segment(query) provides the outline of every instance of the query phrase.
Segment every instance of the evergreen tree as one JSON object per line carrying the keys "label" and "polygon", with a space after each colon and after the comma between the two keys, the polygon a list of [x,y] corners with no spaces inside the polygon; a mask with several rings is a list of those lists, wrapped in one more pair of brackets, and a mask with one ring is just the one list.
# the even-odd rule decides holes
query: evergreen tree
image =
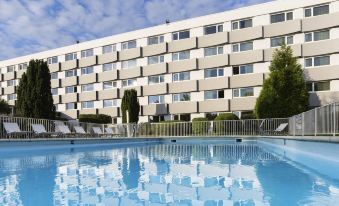
{"label": "evergreen tree", "polygon": [[297,62],[297,58],[293,57],[293,52],[291,48],[282,44],[281,48],[276,50],[273,55],[273,59],[270,68],[270,73],[268,78],[264,82],[262,90],[257,100],[255,108],[255,113],[258,118],[281,118],[288,117],[306,111],[308,108],[308,97],[309,97],[304,77],[303,71],[300,64]]}
{"label": "evergreen tree", "polygon": [[122,115],[122,121],[123,123],[127,123],[127,115],[126,110],[128,111],[129,117],[129,123],[137,123],[139,119],[140,104],[139,103],[137,96],[137,91],[133,89],[131,90],[126,90],[124,91],[124,95],[122,99],[121,107]]}
{"label": "evergreen tree", "polygon": [[0,115],[3,114],[7,115],[11,113],[11,109],[9,105],[5,100],[1,99],[0,100]]}
{"label": "evergreen tree", "polygon": [[51,119],[55,118],[55,109],[51,92],[51,86],[50,84],[51,78],[49,70],[47,63],[41,60],[31,60],[27,69],[26,73],[24,73],[20,81],[17,92],[18,98],[16,105],[17,107],[17,111],[20,116],[28,117],[41,118]]}

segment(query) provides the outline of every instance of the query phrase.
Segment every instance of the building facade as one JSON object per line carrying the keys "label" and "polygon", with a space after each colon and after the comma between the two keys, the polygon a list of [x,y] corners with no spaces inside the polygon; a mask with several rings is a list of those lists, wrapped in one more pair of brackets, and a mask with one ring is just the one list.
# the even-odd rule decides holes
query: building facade
{"label": "building facade", "polygon": [[264,80],[269,74],[269,67],[273,51],[282,43],[290,45],[303,68],[309,89],[311,108],[339,100],[339,1],[329,0],[277,0],[271,2],[157,26],[81,43],[0,62],[1,84],[0,97],[15,105],[16,95],[16,87],[30,59],[43,59],[48,62],[51,74],[52,93],[57,110],[70,119],[76,118],[81,114],[110,114],[117,123],[121,122],[120,105],[124,90],[133,88],[137,90],[141,107],[140,116],[141,122],[175,119],[190,120],[194,118],[207,116],[222,112],[233,112],[239,115],[252,111]]}

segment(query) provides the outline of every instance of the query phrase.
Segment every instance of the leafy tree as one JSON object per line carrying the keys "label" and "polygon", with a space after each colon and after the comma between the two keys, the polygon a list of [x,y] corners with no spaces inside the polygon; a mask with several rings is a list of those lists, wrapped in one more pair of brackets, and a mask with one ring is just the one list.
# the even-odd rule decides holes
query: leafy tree
{"label": "leafy tree", "polygon": [[51,92],[51,78],[49,70],[47,63],[41,60],[31,60],[28,67],[26,72],[23,75],[20,81],[17,92],[17,97],[18,99],[16,105],[18,114],[25,117],[42,118],[51,119],[55,118],[55,109]]}
{"label": "leafy tree", "polygon": [[230,113],[223,113],[219,114],[218,116],[216,116],[214,120],[217,121],[232,120],[239,120],[238,116],[234,115],[236,114]]}
{"label": "leafy tree", "polygon": [[297,62],[297,58],[293,57],[293,50],[288,46],[282,44],[281,48],[276,50],[273,55],[273,59],[270,68],[270,73],[269,78],[264,81],[263,87],[259,97],[258,97],[255,108],[255,113],[258,118],[281,118],[288,117],[306,111],[308,108],[308,97],[309,97],[301,65]]}
{"label": "leafy tree", "polygon": [[97,123],[101,124],[105,124],[112,123],[112,117],[108,115],[102,114],[82,114],[80,115],[79,116],[79,121],[82,122]]}
{"label": "leafy tree", "polygon": [[121,106],[122,116],[122,121],[123,123],[127,123],[127,115],[126,110],[128,111],[129,117],[129,123],[137,123],[139,119],[140,104],[139,103],[137,96],[137,91],[134,89],[130,89],[132,90],[125,90],[124,93],[122,100]]}
{"label": "leafy tree", "polygon": [[7,102],[5,100],[1,99],[0,100],[0,114],[5,114],[7,115],[11,113],[11,108]]}

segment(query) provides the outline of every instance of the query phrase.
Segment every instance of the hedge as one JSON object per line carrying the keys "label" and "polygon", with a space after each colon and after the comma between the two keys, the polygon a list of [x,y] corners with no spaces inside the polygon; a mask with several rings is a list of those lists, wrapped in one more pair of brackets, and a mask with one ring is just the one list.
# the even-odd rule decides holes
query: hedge
{"label": "hedge", "polygon": [[79,116],[79,121],[82,122],[92,123],[105,124],[112,123],[112,119],[111,116],[106,115],[102,114],[82,114],[80,115]]}
{"label": "hedge", "polygon": [[[219,114],[215,119],[214,125],[215,133],[218,134],[232,134],[240,127],[239,122],[228,122],[225,120],[239,120],[239,119],[235,114],[231,113],[221,113],[223,114]],[[226,121],[227,122],[222,122],[222,121]]]}
{"label": "hedge", "polygon": [[207,118],[202,118],[202,117],[200,118],[194,118],[192,121],[192,130],[193,134],[198,135],[203,135],[207,134],[210,126],[210,123],[209,123]]}

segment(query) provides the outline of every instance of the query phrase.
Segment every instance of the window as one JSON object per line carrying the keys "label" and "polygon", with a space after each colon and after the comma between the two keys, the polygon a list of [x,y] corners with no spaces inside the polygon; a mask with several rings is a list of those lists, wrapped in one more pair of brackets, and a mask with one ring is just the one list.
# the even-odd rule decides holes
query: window
{"label": "window", "polygon": [[56,88],[52,88],[51,91],[51,93],[53,96],[58,95],[58,89]]}
{"label": "window", "polygon": [[308,8],[305,9],[305,17],[317,16],[327,14],[329,14],[329,5],[321,5],[323,6],[319,6]]}
{"label": "window", "polygon": [[77,59],[77,54],[75,53],[69,53],[65,55],[65,61],[69,61]]}
{"label": "window", "polygon": [[254,96],[254,89],[252,88],[242,88],[238,89],[234,89],[233,92],[233,97],[236,98],[241,97],[245,97]]}
{"label": "window", "polygon": [[175,41],[173,40],[178,40],[190,38],[190,31],[188,30],[184,31],[181,31],[172,33],[172,40]]}
{"label": "window", "polygon": [[188,72],[181,72],[179,73],[174,73],[173,76],[173,82],[182,81],[189,80],[190,78],[190,73]]}
{"label": "window", "polygon": [[122,61],[121,64],[123,69],[136,67],[137,65],[137,59],[134,59],[130,60]]}
{"label": "window", "polygon": [[19,66],[19,70],[23,70],[27,69],[28,65],[27,63],[23,63],[18,65]]}
{"label": "window", "polygon": [[77,109],[77,103],[73,103],[75,102],[71,103],[66,103],[66,110],[72,110]]}
{"label": "window", "polygon": [[103,106],[104,108],[111,107],[117,107],[118,106],[117,101],[116,99],[112,100],[112,99],[108,100],[103,100]]}
{"label": "window", "polygon": [[214,90],[210,91],[205,91],[204,94],[204,99],[207,100],[223,99],[224,97],[224,90]]}
{"label": "window", "polygon": [[122,86],[125,87],[130,87],[138,85],[137,84],[137,83],[136,79],[126,79],[128,80],[123,80],[122,82]]}
{"label": "window", "polygon": [[293,44],[293,36],[286,36],[282,37],[279,37],[271,38],[271,47],[276,47],[280,46],[284,44],[289,45]]}
{"label": "window", "polygon": [[220,68],[215,68],[213,69],[208,69],[204,71],[204,77],[207,78],[211,78],[224,76],[224,69]]}
{"label": "window", "polygon": [[189,101],[191,100],[191,96],[190,93],[180,93],[176,94],[173,94],[173,102],[180,102]]}
{"label": "window", "polygon": [[323,66],[330,65],[330,56],[322,56],[320,57],[314,57],[306,58],[305,61],[305,67],[310,67],[314,66],[312,67]]}
{"label": "window", "polygon": [[114,43],[113,45],[109,45],[103,46],[102,51],[103,54],[115,52],[116,50],[116,46]]}
{"label": "window", "polygon": [[84,84],[86,85],[82,85],[82,92],[87,92],[94,91],[94,84]]}
{"label": "window", "polygon": [[85,109],[89,109],[94,108],[94,101],[85,101],[87,102],[82,102],[82,108]]}
{"label": "window", "polygon": [[330,82],[328,81],[324,82],[315,82],[307,83],[307,87],[309,92],[327,91],[331,90],[330,89]]}
{"label": "window", "polygon": [[94,72],[94,68],[92,67],[85,67],[81,68],[81,74],[83,75],[92,74]]}
{"label": "window", "polygon": [[163,83],[164,81],[164,75],[159,75],[157,76],[149,76],[148,78],[148,82],[150,85],[155,84]]}
{"label": "window", "polygon": [[152,45],[159,44],[164,42],[164,36],[162,35],[160,36],[148,37],[148,45]]}
{"label": "window", "polygon": [[15,66],[13,65],[11,66],[7,66],[7,72],[14,72],[15,70]]}
{"label": "window", "polygon": [[232,47],[232,51],[235,52],[240,52],[244,51],[253,50],[253,42],[244,42],[242,43],[233,44]]}
{"label": "window", "polygon": [[17,100],[17,95],[15,94],[8,94],[7,97],[8,101],[12,101]]}
{"label": "window", "polygon": [[154,56],[148,57],[148,65],[162,63],[164,62],[164,55],[157,55],[159,56]]}
{"label": "window", "polygon": [[52,57],[51,57],[47,59],[47,63],[49,64],[53,64],[58,63],[58,57],[56,56]]}
{"label": "window", "polygon": [[65,93],[67,94],[72,93],[77,93],[77,87],[75,86],[67,86],[65,89]]}
{"label": "window", "polygon": [[223,54],[223,47],[221,46],[217,47],[204,48],[204,55],[205,57],[209,56],[220,55],[218,54]]}
{"label": "window", "polygon": [[81,58],[85,58],[90,57],[94,55],[93,49],[87,49],[89,50],[85,50],[81,51]]}
{"label": "window", "polygon": [[180,114],[178,115],[173,115],[173,120],[187,121],[191,121],[191,115],[189,114]]}
{"label": "window", "polygon": [[103,72],[114,70],[116,69],[116,63],[107,63],[102,65],[103,69]]}
{"label": "window", "polygon": [[251,63],[250,65],[246,65],[236,66],[233,67],[233,75],[245,74],[252,73],[253,73],[253,66]]}
{"label": "window", "polygon": [[107,82],[103,82],[103,88],[104,90],[116,88],[117,86],[117,82],[113,81],[105,81]]}
{"label": "window", "polygon": [[293,20],[293,12],[291,11],[289,12],[287,12],[275,14],[271,14],[271,23],[275,23],[282,22],[290,20]]}
{"label": "window", "polygon": [[184,51],[180,52],[174,53],[172,55],[172,61],[177,61],[181,60],[190,59],[190,51]]}
{"label": "window", "polygon": [[241,20],[232,22],[232,30],[244,29],[245,28],[251,27],[253,26],[252,19],[244,19],[246,20]]}
{"label": "window", "polygon": [[214,34],[215,33],[219,32],[223,32],[223,26],[221,23],[220,25],[216,25],[206,26],[204,28],[204,35]]}
{"label": "window", "polygon": [[137,47],[136,40],[131,40],[133,41],[129,41],[121,43],[122,50],[132,49]]}
{"label": "window", "polygon": [[163,104],[165,102],[164,99],[164,95],[159,95],[155,96],[149,96],[148,99],[148,104]]}
{"label": "window", "polygon": [[16,80],[12,79],[14,80],[8,80],[7,83],[7,87],[14,86],[16,86]]}
{"label": "window", "polygon": [[307,33],[305,35],[305,42],[319,41],[323,40],[330,39],[330,32],[329,30],[325,30],[323,31],[319,31]]}
{"label": "window", "polygon": [[51,79],[53,80],[54,79],[58,79],[58,72],[53,72],[55,73],[51,73]]}
{"label": "window", "polygon": [[71,70],[69,70],[65,72],[65,76],[68,77],[77,76],[77,70],[75,69]]}

